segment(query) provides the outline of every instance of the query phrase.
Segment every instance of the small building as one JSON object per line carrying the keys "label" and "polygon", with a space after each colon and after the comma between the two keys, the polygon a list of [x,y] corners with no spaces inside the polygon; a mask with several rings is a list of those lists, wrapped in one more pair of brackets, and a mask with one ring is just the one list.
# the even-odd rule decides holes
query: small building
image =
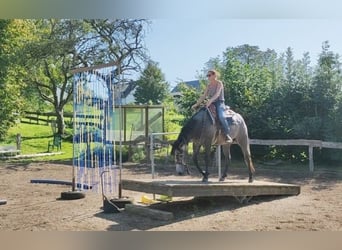
{"label": "small building", "polygon": [[200,90],[200,81],[198,80],[194,80],[190,81],[187,81],[179,83],[172,89],[171,94],[174,97],[180,97],[181,95],[180,88],[180,84],[184,84],[184,83],[188,86],[194,88],[198,90]]}

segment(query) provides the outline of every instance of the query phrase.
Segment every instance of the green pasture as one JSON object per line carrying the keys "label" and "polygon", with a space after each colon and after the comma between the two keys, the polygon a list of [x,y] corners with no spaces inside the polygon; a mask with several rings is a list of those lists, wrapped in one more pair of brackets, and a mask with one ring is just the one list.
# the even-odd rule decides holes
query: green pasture
{"label": "green pasture", "polygon": [[[16,136],[18,133],[21,134],[21,155],[28,155],[48,152],[48,143],[53,140],[53,135],[52,130],[50,125],[38,124],[33,124],[19,123],[9,129],[8,135],[4,141],[0,142],[1,145],[16,145]],[[44,160],[42,161],[51,160],[71,160],[73,152],[72,153],[73,148],[72,143],[72,137],[70,132],[71,130],[67,128],[67,135],[63,138],[62,143],[62,154],[58,155],[39,157],[31,159],[34,160]],[[58,152],[55,148],[54,150],[49,150],[52,152]]]}

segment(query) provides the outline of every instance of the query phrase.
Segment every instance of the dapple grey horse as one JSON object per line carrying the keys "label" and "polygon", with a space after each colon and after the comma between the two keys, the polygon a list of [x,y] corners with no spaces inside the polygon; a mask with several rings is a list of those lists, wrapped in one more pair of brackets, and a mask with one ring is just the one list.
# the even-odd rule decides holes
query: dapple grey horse
{"label": "dapple grey horse", "polygon": [[[193,142],[193,161],[198,170],[203,176],[202,182],[207,182],[209,174],[208,167],[210,162],[211,146],[214,145],[222,145],[223,153],[225,161],[225,168],[219,180],[224,181],[227,176],[229,162],[231,158],[230,153],[230,148],[231,144],[225,142],[224,137],[220,131],[220,126],[218,121],[213,116],[209,109],[205,108],[201,108],[198,112],[193,115],[187,123],[183,126],[177,139],[172,146],[171,154],[175,156],[176,170],[179,174],[183,174],[185,169],[189,171],[185,163],[184,153],[189,142]],[[253,174],[255,171],[251,158],[250,148],[247,127],[243,118],[241,115],[227,108],[226,113],[230,126],[230,136],[240,147],[242,151],[246,165],[248,166],[249,174],[249,182],[253,182]],[[200,167],[198,161],[198,156],[202,145],[204,148],[205,172]]]}

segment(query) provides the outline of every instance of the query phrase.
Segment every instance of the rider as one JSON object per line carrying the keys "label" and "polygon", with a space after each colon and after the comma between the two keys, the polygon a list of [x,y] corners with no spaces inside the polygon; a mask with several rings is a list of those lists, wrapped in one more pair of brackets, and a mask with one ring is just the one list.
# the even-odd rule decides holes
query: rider
{"label": "rider", "polygon": [[208,96],[209,99],[205,106],[206,106],[207,109],[212,103],[215,105],[218,116],[221,123],[223,127],[224,132],[226,136],[225,138],[226,142],[231,143],[232,139],[229,135],[229,129],[227,121],[224,116],[225,103],[224,102],[224,90],[222,82],[217,79],[218,77],[218,72],[213,69],[208,71],[207,75],[209,82],[204,92],[200,97],[196,103],[191,107],[194,111]]}

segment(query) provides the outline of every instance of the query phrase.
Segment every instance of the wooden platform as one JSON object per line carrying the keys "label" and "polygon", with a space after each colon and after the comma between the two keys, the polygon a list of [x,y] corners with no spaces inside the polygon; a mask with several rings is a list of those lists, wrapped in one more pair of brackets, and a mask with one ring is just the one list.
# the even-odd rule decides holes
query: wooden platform
{"label": "wooden platform", "polygon": [[273,195],[296,195],[300,194],[300,186],[288,184],[262,181],[255,181],[252,183],[248,183],[247,180],[227,180],[223,182],[216,181],[210,181],[206,183],[192,179],[171,180],[153,179],[133,179],[135,180],[122,179],[122,186],[123,189],[141,192],[173,196],[173,197],[204,196],[226,196],[243,197],[250,196]]}

